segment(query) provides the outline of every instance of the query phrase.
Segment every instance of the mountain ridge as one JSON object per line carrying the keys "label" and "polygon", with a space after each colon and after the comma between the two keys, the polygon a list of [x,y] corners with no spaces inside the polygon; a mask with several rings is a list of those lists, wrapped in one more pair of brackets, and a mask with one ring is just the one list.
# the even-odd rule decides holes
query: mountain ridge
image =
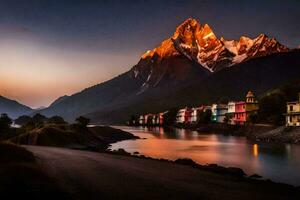
{"label": "mountain ridge", "polygon": [[33,111],[33,109],[25,105],[18,102],[18,101],[7,98],[1,95],[0,96],[0,114],[5,113],[9,115],[9,117],[14,118],[18,117],[19,116],[24,114],[28,114]]}
{"label": "mountain ridge", "polygon": [[[117,116],[118,110],[126,112],[124,115],[136,114],[147,111],[147,109],[138,110],[139,106],[135,106],[148,99],[153,101],[153,111],[160,109],[166,109],[166,97],[174,97],[179,91],[186,90],[194,83],[200,83],[204,80],[209,80],[216,73],[228,69],[245,65],[251,67],[247,63],[252,60],[258,60],[263,63],[267,60],[277,59],[277,56],[271,56],[276,54],[285,55],[284,53],[293,55],[293,62],[298,66],[299,64],[294,58],[298,56],[299,52],[293,53],[286,47],[280,44],[278,41],[263,34],[253,39],[243,36],[237,41],[234,40],[228,41],[223,38],[218,39],[208,24],[201,25],[194,19],[190,18],[177,27],[173,35],[165,40],[154,49],[146,51],[141,57],[138,63],[128,71],[108,81],[96,85],[76,93],[52,106],[42,111],[42,114],[49,115],[61,115],[69,121],[80,115],[86,115],[100,123],[106,121],[101,119],[109,118],[113,111]],[[284,64],[290,63],[287,59],[283,58],[285,63],[278,64],[271,62],[274,66],[279,68],[283,67],[287,69],[291,67]],[[274,73],[274,79],[285,81],[279,78],[280,74]],[[115,115],[111,120],[120,122]],[[103,117],[92,113],[104,113]],[[188,98],[184,98],[182,104],[186,102]],[[272,72],[270,68],[264,65],[264,67]],[[172,98],[170,98],[169,104],[172,105]],[[267,72],[263,72],[263,75],[268,76]],[[291,69],[298,73],[297,69]]]}

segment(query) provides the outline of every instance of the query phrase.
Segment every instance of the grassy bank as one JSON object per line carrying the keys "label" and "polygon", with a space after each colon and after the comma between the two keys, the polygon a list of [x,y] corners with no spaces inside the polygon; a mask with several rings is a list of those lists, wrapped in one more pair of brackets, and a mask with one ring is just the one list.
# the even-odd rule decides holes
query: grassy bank
{"label": "grassy bank", "polygon": [[108,127],[104,126],[94,127],[83,127],[66,124],[47,124],[43,126],[36,128],[14,137],[10,138],[8,141],[18,144],[29,145],[50,146],[63,147],[76,149],[97,150],[104,150],[112,143],[123,140],[130,139],[134,139],[139,138],[132,134],[125,132],[121,130]]}

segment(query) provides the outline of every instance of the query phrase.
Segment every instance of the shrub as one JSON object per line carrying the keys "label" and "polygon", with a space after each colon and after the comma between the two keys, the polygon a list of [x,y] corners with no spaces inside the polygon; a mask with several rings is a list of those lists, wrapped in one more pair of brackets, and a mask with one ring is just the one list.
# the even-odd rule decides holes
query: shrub
{"label": "shrub", "polygon": [[90,119],[86,118],[82,116],[79,117],[75,119],[77,120],[74,120],[78,123],[76,124],[79,125],[81,127],[88,127],[86,126],[90,123]]}
{"label": "shrub", "polygon": [[9,118],[7,114],[1,114],[0,119],[0,131],[3,130],[1,131],[9,129],[11,124],[12,124],[12,119]]}

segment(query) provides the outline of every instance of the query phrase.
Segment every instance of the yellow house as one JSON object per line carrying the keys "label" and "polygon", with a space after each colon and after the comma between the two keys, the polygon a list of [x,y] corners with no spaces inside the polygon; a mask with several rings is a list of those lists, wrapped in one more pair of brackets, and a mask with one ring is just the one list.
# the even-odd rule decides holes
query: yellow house
{"label": "yellow house", "polygon": [[300,126],[300,92],[299,95],[299,101],[292,102],[288,102],[287,105],[286,123],[286,126]]}
{"label": "yellow house", "polygon": [[251,91],[249,91],[246,96],[246,113],[257,113],[258,109],[259,111],[259,106],[258,102],[255,97],[254,93]]}

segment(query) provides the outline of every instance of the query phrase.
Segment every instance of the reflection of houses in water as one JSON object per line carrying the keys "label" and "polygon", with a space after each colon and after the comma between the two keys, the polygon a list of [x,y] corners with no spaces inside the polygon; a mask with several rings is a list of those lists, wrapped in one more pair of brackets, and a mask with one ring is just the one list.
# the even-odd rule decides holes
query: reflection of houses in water
{"label": "reflection of houses in water", "polygon": [[253,144],[253,154],[256,158],[257,157],[259,152],[258,145],[257,144]]}

